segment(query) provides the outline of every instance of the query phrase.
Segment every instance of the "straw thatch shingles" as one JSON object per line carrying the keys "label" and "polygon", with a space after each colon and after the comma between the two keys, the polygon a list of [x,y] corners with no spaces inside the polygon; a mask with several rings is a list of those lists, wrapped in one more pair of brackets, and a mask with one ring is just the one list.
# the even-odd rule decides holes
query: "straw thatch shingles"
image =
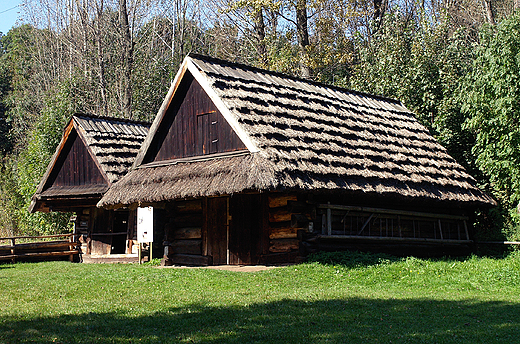
{"label": "straw thatch shingles", "polygon": [[127,173],[129,169],[132,165],[144,139],[148,133],[149,125],[148,123],[128,121],[121,119],[80,115],[75,115],[74,120],[78,125],[78,130],[81,130],[86,141],[92,152],[95,156],[106,175],[110,183],[114,183]]}
{"label": "straw thatch shingles", "polygon": [[[271,72],[200,56],[193,55],[186,57],[182,70],[188,70],[208,93],[214,93],[213,101],[223,104],[219,109],[229,123],[236,122],[235,130],[250,150],[248,155],[210,160],[174,161],[159,167],[148,166],[138,159],[132,171],[110,189],[100,202],[99,206],[113,206],[143,202],[155,202],[178,198],[208,196],[241,192],[247,190],[280,190],[284,189],[349,191],[377,195],[397,195],[403,197],[476,204],[494,204],[493,200],[476,187],[476,183],[416,119],[413,114],[397,101],[306,81]],[[167,112],[165,108],[159,112],[156,124]],[[175,103],[175,89],[169,93]],[[148,149],[146,142],[140,154]]]}

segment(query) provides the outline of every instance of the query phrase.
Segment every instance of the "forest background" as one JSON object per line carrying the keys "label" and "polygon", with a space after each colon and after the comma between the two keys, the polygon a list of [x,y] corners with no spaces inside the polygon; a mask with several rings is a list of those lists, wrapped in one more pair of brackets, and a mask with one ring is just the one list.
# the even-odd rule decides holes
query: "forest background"
{"label": "forest background", "polygon": [[281,72],[321,82],[398,99],[408,107],[450,153],[500,203],[497,208],[479,212],[476,223],[479,238],[495,238],[520,239],[520,216],[517,210],[520,198],[520,16],[518,0],[28,0],[22,3],[22,22],[0,38],[0,236],[50,234],[70,230],[68,213],[29,214],[27,210],[31,198],[61,137],[64,126],[75,112],[152,121],[186,53],[194,52]]}

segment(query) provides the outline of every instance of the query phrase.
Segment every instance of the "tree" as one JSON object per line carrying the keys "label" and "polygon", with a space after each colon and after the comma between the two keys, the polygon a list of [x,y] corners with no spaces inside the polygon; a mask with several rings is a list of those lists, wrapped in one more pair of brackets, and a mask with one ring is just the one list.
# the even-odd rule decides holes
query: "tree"
{"label": "tree", "polygon": [[481,43],[477,50],[472,72],[468,76],[464,84],[464,89],[461,95],[464,113],[469,117],[465,124],[466,128],[472,130],[477,137],[473,151],[476,157],[476,163],[482,171],[489,179],[491,189],[494,195],[510,212],[511,216],[518,224],[518,214],[516,207],[520,199],[520,58],[520,17],[518,13],[500,22],[496,27],[484,27],[481,34]]}

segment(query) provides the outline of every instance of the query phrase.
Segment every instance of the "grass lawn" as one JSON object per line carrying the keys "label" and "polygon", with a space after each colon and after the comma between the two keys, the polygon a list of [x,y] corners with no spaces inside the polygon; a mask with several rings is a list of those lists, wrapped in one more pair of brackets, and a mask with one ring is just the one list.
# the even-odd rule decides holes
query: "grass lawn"
{"label": "grass lawn", "polygon": [[462,260],[389,259],[365,255],[351,254],[329,264],[314,262],[259,272],[235,272],[204,269],[162,269],[157,267],[119,264],[75,264],[64,262],[30,263],[0,266],[0,343],[326,343],[520,343],[520,254],[498,259],[472,257]]}

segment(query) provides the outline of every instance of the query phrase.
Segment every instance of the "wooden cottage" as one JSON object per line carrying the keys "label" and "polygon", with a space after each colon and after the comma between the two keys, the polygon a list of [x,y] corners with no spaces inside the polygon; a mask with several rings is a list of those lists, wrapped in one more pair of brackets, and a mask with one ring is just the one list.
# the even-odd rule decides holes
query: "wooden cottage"
{"label": "wooden cottage", "polygon": [[197,55],[189,55],[185,59],[129,173],[111,187],[97,205],[106,208],[153,206],[157,211],[156,238],[163,239],[168,263],[191,264],[249,264],[293,261],[317,250],[360,249],[392,249],[394,253],[445,254],[449,248],[461,253],[471,244],[472,234],[469,218],[476,208],[495,204],[494,200],[478,189],[475,182],[401,103],[393,100],[291,77],[277,73]]}
{"label": "wooden cottage", "polygon": [[65,128],[63,136],[31,202],[29,212],[46,211],[75,212],[75,232],[81,234],[81,240],[84,244],[83,253],[99,255],[132,253],[132,241],[135,237],[135,212],[130,213],[128,209],[119,209],[115,211],[109,211],[95,207],[97,203],[112,184],[121,178],[131,166],[148,132],[149,124],[147,123],[89,115],[75,114]]}

